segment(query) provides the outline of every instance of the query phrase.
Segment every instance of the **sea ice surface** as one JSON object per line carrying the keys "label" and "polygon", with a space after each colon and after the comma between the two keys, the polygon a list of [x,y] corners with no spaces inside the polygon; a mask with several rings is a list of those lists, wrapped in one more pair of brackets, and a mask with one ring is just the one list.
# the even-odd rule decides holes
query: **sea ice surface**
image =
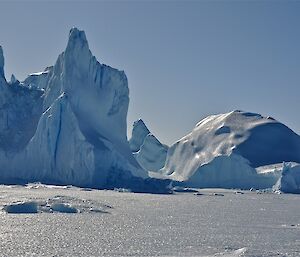
{"label": "sea ice surface", "polygon": [[[192,256],[203,257],[222,256],[271,257],[275,256],[298,257],[300,253],[300,214],[299,195],[293,194],[277,194],[261,191],[238,191],[244,194],[236,194],[236,190],[216,189],[198,189],[199,194],[192,192],[176,192],[172,195],[141,194],[108,190],[86,190],[70,186],[48,186],[40,184],[32,184],[28,186],[0,186],[0,206],[4,207],[17,202],[32,202],[37,204],[38,213],[34,214],[16,214],[0,212],[0,256],[157,256]],[[71,213],[44,211],[39,208],[50,206],[55,203],[68,205],[74,207],[79,212]]]}

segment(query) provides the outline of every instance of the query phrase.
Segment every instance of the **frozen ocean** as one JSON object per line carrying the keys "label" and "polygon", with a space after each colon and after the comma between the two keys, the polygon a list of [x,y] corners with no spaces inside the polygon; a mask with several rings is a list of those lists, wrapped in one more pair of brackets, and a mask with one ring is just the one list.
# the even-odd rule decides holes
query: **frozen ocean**
{"label": "frozen ocean", "polygon": [[283,256],[300,256],[300,196],[293,194],[277,194],[260,191],[242,191],[218,189],[189,190],[168,195],[148,194],[139,194],[118,190],[95,190],[78,188],[70,186],[61,187],[38,184],[30,184],[26,186],[1,186],[1,212],[0,217],[1,227],[0,256]]}

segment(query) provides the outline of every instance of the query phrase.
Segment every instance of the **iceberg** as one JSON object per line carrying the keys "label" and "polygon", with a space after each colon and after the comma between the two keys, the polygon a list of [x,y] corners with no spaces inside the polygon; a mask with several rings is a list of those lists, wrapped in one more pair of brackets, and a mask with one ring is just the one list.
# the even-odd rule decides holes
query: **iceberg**
{"label": "iceberg", "polygon": [[258,172],[259,168],[263,166],[285,162],[300,162],[300,136],[283,124],[270,117],[264,117],[259,114],[236,110],[229,113],[209,116],[198,123],[191,133],[176,142],[169,148],[165,165],[160,171],[162,175],[175,181],[182,182],[185,186],[198,187],[214,187],[247,189],[254,188],[260,189],[265,188],[270,188],[275,184],[279,177],[278,172]]}
{"label": "iceberg", "polygon": [[103,188],[126,187],[136,191],[149,191],[156,190],[163,182],[156,183],[138,163],[133,156],[126,136],[127,128],[126,120],[129,101],[129,92],[127,78],[124,72],[98,62],[89,49],[85,33],[73,27],[70,31],[67,46],[64,52],[60,54],[54,66],[50,66],[43,71],[30,74],[24,81],[19,82],[14,76],[8,84],[4,76],[4,60],[2,48],[0,50],[0,183],[25,183],[37,181],[44,183],[63,184],[71,184],[77,186]]}

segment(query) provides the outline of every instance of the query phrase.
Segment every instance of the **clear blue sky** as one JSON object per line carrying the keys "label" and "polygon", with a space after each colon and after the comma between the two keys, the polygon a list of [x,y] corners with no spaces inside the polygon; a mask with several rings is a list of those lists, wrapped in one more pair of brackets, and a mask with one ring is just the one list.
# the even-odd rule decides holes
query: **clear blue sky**
{"label": "clear blue sky", "polygon": [[272,116],[287,125],[299,134],[300,126],[300,1],[207,1],[113,1],[0,1],[0,43],[3,47],[6,63],[5,70],[7,78],[13,73],[20,79],[24,79],[26,74],[41,70],[45,67],[54,64],[58,55],[65,48],[69,29],[74,26],[85,30],[92,51],[99,61],[125,71],[128,77],[130,92],[130,104],[128,118],[129,128],[135,119],[143,118],[148,127],[162,142],[170,144],[190,131],[199,120],[208,115],[238,109],[260,113],[267,116]]}

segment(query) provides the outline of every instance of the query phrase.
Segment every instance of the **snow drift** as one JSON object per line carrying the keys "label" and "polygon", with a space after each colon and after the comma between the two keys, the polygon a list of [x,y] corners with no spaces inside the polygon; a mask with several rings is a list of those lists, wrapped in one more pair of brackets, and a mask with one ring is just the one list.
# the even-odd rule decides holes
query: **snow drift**
{"label": "snow drift", "polygon": [[160,142],[149,130],[143,121],[141,119],[134,122],[132,132],[132,136],[129,141],[130,147],[132,151],[135,158],[140,165],[142,167],[146,170],[151,171],[156,171],[160,170],[164,166],[167,154],[168,147]]}
{"label": "snow drift", "polygon": [[300,137],[286,126],[270,117],[264,117],[258,114],[240,111],[234,111],[229,113],[209,116],[198,123],[192,132],[175,143],[169,149],[165,165],[161,173],[174,180],[184,182],[185,185],[196,187],[209,187],[242,188],[247,189],[252,187],[257,188],[269,188],[273,186],[278,178],[278,174],[270,173],[260,173],[255,169],[261,166],[278,163],[285,161],[300,162]]}
{"label": "snow drift", "polygon": [[35,181],[40,181],[45,183],[68,184],[101,188],[126,187],[131,187],[139,191],[151,191],[150,187],[160,185],[151,180],[143,181],[148,178],[147,172],[142,169],[133,156],[128,143],[126,134],[127,128],[126,119],[129,101],[129,93],[127,79],[124,72],[99,63],[90,51],[84,31],[73,28],[70,32],[67,46],[64,52],[60,54],[54,66],[50,66],[42,72],[32,74],[21,83],[13,75],[10,83],[7,82],[4,76],[4,61],[2,47],[0,50],[0,183],[15,183]]}

